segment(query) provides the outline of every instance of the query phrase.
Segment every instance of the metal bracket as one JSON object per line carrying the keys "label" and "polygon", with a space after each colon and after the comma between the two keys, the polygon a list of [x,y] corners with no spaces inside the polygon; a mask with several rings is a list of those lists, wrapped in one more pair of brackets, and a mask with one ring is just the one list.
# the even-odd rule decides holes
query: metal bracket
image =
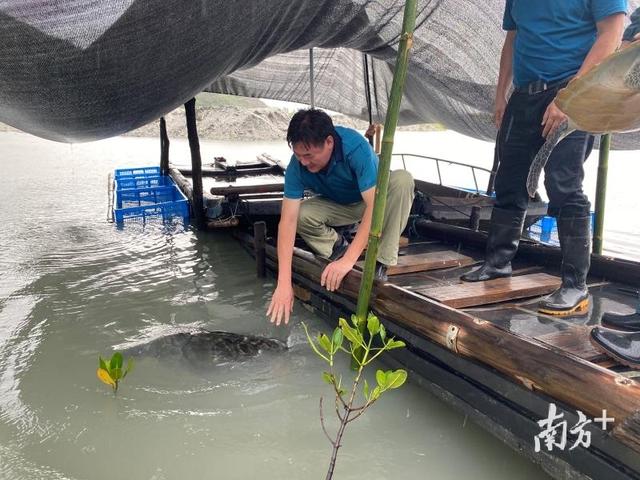
{"label": "metal bracket", "polygon": [[447,330],[446,339],[446,344],[448,348],[456,353],[458,353],[457,343],[457,339],[459,331],[459,327],[452,325],[450,325]]}

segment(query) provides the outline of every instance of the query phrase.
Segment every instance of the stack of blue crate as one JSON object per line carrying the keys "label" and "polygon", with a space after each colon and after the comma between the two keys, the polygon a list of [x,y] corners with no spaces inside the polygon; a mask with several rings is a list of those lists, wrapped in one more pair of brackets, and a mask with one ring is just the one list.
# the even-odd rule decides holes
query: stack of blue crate
{"label": "stack of blue crate", "polygon": [[[530,237],[547,244],[554,245],[559,245],[559,241],[556,218],[549,216],[544,216],[538,220],[527,229]],[[590,212],[591,220],[591,228],[593,234],[593,230],[595,221],[595,212]]]}
{"label": "stack of blue crate", "polygon": [[115,198],[113,212],[115,223],[122,223],[127,219],[138,219],[145,220],[151,217],[161,217],[165,219],[177,216],[182,217],[186,224],[189,218],[189,203],[187,199],[170,177],[161,175],[159,167],[143,167],[141,168],[130,168],[116,169],[114,173],[115,191]]}

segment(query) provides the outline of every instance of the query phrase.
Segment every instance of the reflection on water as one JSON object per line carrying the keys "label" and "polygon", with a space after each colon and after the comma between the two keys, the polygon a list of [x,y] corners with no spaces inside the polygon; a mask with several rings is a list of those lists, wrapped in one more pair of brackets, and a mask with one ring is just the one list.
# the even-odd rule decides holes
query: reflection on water
{"label": "reflection on water", "polygon": [[[0,245],[0,410],[0,479],[100,479],[251,478],[323,478],[331,449],[318,424],[318,398],[331,394],[319,377],[324,366],[307,347],[300,323],[303,319],[315,332],[326,326],[298,305],[290,327],[276,329],[264,317],[265,306],[274,285],[272,280],[257,281],[251,260],[229,236],[197,233],[180,225],[130,224],[121,230],[106,222],[106,174],[118,166],[156,163],[158,151],[156,140],[126,138],[73,146],[55,144],[19,134],[0,134],[4,179],[0,195]],[[337,479],[421,478],[536,479],[545,477],[539,470],[419,387],[414,381],[390,394],[348,429],[338,461]],[[116,398],[95,376],[98,354],[109,355],[113,347],[129,346],[177,332],[198,329],[219,330],[277,338],[290,345],[287,351],[198,368],[180,355],[137,357],[134,371],[123,383]],[[203,156],[244,154],[250,146],[203,144]],[[185,142],[172,142],[172,160],[187,159]],[[282,145],[272,145],[275,155],[282,157]]]}

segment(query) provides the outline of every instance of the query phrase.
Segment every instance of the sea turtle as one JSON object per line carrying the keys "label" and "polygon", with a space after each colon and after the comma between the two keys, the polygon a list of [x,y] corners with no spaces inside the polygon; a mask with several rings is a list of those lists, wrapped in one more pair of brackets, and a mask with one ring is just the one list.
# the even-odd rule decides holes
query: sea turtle
{"label": "sea turtle", "polygon": [[527,181],[527,191],[532,198],[535,194],[538,186],[540,175],[553,149],[565,137],[575,130],[581,130],[597,134],[640,130],[640,39],[626,48],[612,54],[595,67],[582,76],[571,81],[564,89],[560,90],[556,98],[556,105],[568,116],[568,120],[559,126],[547,139],[532,162]]}
{"label": "sea turtle", "polygon": [[181,331],[162,336],[146,342],[124,345],[123,353],[136,356],[171,357],[181,357],[196,366],[217,365],[245,360],[265,352],[277,353],[289,349],[285,343],[277,339],[259,336],[238,334],[229,332],[198,329],[186,331]]}

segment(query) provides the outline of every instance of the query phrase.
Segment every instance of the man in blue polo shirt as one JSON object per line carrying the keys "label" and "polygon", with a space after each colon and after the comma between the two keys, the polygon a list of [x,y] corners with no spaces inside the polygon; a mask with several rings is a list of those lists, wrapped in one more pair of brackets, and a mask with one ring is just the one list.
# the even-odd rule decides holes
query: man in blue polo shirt
{"label": "man in blue polo shirt", "polygon": [[[506,0],[503,27],[507,32],[502,51],[495,103],[495,122],[499,129],[497,148],[500,161],[495,184],[496,202],[493,210],[484,264],[479,268],[462,276],[464,281],[482,281],[511,275],[511,260],[516,254],[528,203],[526,180],[533,159],[548,135],[567,118],[554,102],[557,92],[573,78],[583,74],[616,50],[620,43],[627,4],[626,0]],[[547,314],[562,315],[587,312],[588,303],[586,277],[590,264],[590,202],[581,188],[584,176],[583,163],[593,147],[593,137],[584,132],[575,131],[556,146],[545,168],[545,185],[549,200],[549,215],[556,216],[562,253],[562,286],[539,304],[539,310]],[[511,97],[507,100],[512,82],[514,88]]]}
{"label": "man in blue polo shirt", "polygon": [[[332,120],[325,112],[313,109],[299,111],[293,116],[288,128],[287,140],[294,153],[285,173],[285,189],[278,231],[278,282],[267,312],[273,323],[288,322],[294,299],[291,277],[294,240],[297,232],[315,253],[331,260],[321,275],[321,285],[332,291],[336,290],[344,277],[353,267],[367,244],[374,203],[378,161],[376,154],[363,136],[354,130],[342,127],[334,127]],[[402,169],[390,173],[387,204],[377,258],[376,277],[382,280],[386,279],[386,267],[397,263],[399,239],[408,219],[414,194],[414,183],[410,174]],[[360,221],[354,240],[349,244],[332,228],[352,224]],[[312,190],[317,195],[303,201],[305,190]]]}

